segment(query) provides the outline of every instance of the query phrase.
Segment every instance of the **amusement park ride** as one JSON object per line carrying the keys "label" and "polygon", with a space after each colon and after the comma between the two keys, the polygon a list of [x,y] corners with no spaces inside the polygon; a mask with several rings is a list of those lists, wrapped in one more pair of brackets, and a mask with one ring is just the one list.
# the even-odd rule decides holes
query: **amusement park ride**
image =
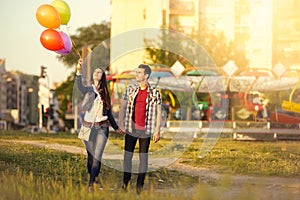
{"label": "amusement park ride", "polygon": [[[294,102],[293,100],[295,99],[294,96],[294,95],[300,84],[300,80],[299,80],[293,89],[290,94],[288,102],[287,100],[284,100],[282,103],[282,109],[289,112],[300,113],[300,101],[299,101],[300,99],[298,99],[298,102]],[[300,95],[300,93],[297,94]],[[298,96],[297,96],[298,98],[300,97]]]}
{"label": "amusement park ride", "polygon": [[[188,71],[185,71],[181,76],[177,77],[170,71],[166,69],[157,69],[153,71],[155,75],[149,79],[150,83],[163,91],[167,94],[171,105],[174,108],[180,109],[176,94],[178,92],[184,92],[187,99],[189,94],[191,96],[193,111],[200,111],[202,117],[193,117],[197,120],[231,120],[254,121],[269,121],[281,123],[300,123],[300,102],[295,102],[295,95],[300,95],[299,89],[300,79],[299,72],[289,73],[278,78],[270,71],[260,69],[237,72],[237,75],[231,76],[230,78],[219,73],[215,70],[205,68],[197,69],[193,68]],[[110,85],[112,93],[112,99],[116,106],[127,85],[135,79],[134,71],[129,70],[113,77],[112,75]],[[263,105],[258,105],[252,102],[253,95],[257,94],[266,96],[270,93],[275,94],[286,93],[290,91],[289,100],[283,99],[281,103],[274,99],[268,99],[266,103],[274,105],[268,111],[268,117],[262,120],[259,114],[263,109]],[[181,116],[181,119],[186,119],[188,116]]]}

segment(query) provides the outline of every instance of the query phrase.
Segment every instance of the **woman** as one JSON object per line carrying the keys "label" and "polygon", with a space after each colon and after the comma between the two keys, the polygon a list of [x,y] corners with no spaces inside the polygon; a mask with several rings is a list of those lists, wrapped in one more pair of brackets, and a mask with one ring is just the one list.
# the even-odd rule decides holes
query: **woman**
{"label": "woman", "polygon": [[93,80],[91,86],[84,86],[82,83],[82,76],[80,72],[83,61],[80,59],[77,65],[76,78],[76,82],[79,89],[85,95],[84,99],[82,103],[82,108],[85,112],[83,123],[82,125],[85,126],[92,127],[91,132],[90,141],[84,141],[87,150],[88,158],[87,163],[88,173],[90,174],[90,178],[88,188],[88,192],[94,192],[94,185],[96,178],[99,174],[101,166],[101,162],[102,156],[109,134],[109,122],[114,129],[120,134],[125,135],[124,131],[119,128],[112,114],[111,107],[110,98],[107,86],[106,76],[104,70],[100,68],[95,69],[92,76]]}

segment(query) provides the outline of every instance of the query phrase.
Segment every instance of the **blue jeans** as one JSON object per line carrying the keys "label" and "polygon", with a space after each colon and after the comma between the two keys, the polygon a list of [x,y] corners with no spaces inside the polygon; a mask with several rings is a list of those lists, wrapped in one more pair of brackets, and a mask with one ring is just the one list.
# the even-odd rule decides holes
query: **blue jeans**
{"label": "blue jeans", "polygon": [[90,185],[94,183],[96,179],[96,178],[99,174],[100,173],[102,156],[104,151],[105,145],[106,145],[109,134],[109,130],[108,125],[103,125],[105,126],[93,127],[92,127],[90,139],[89,141],[85,141],[85,144],[86,148],[88,157],[87,161],[87,165],[88,173],[90,174],[90,178],[89,183]]}
{"label": "blue jeans", "polygon": [[148,153],[150,142],[150,135],[149,137],[145,137],[145,131],[136,130],[134,134],[132,135],[126,134],[125,138],[125,142],[124,163],[124,171],[123,182],[126,186],[131,179],[132,161],[134,151],[137,141],[138,139],[139,141],[139,168],[137,182],[136,186],[139,187],[143,187],[146,174],[146,173],[148,169]]}

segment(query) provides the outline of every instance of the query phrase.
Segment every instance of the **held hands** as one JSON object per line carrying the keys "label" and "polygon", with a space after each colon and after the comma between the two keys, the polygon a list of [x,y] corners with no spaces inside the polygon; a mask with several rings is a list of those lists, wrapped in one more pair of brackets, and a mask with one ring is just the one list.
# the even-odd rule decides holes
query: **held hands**
{"label": "held hands", "polygon": [[126,133],[124,130],[119,128],[118,130],[117,128],[117,132],[121,135],[125,135]]}

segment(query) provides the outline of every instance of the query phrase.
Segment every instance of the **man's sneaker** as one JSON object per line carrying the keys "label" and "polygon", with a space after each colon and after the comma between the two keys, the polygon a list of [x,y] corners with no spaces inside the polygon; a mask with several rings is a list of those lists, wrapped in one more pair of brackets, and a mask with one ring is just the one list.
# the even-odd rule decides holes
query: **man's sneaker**
{"label": "man's sneaker", "polygon": [[143,187],[142,186],[138,186],[137,185],[136,190],[137,195],[140,195],[143,189]]}
{"label": "man's sneaker", "polygon": [[122,188],[123,191],[127,192],[128,187],[128,183],[123,183]]}

